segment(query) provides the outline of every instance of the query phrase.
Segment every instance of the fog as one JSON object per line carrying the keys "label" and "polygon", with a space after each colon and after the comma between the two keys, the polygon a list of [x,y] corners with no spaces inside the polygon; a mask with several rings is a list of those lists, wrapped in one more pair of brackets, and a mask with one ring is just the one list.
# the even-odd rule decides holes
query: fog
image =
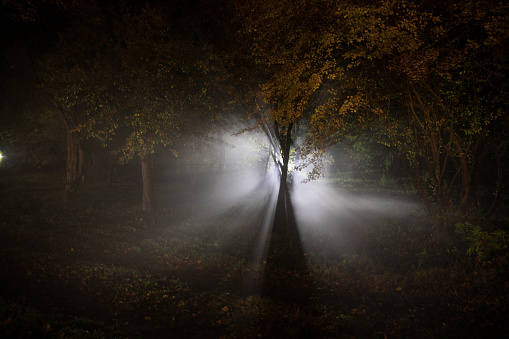
{"label": "fog", "polygon": [[[214,229],[214,242],[219,246],[227,246],[238,232],[252,232],[254,240],[251,246],[250,260],[254,264],[261,264],[266,258],[275,210],[279,186],[279,174],[274,167],[272,159],[267,157],[268,147],[262,135],[254,133],[245,133],[239,136],[225,136],[223,144],[211,143],[202,153],[201,163],[186,163],[186,157],[179,159],[183,174],[169,191],[170,199],[161,204],[186,201],[190,212],[187,221],[204,228],[204,232],[211,233],[210,228]],[[295,171],[292,175],[293,179],[289,187],[298,231],[305,251],[317,250],[316,245],[320,244],[320,251],[335,251],[339,248],[348,249],[355,249],[354,235],[357,231],[376,225],[381,225],[388,222],[411,222],[426,215],[415,195],[375,186],[368,189],[353,190],[342,183],[337,176],[342,174],[332,164],[328,164],[325,172],[325,176],[317,180],[304,183],[307,173]],[[192,165],[198,173],[198,178],[193,187],[186,179],[185,169]],[[224,153],[224,163],[214,164],[214,158],[222,146]]]}

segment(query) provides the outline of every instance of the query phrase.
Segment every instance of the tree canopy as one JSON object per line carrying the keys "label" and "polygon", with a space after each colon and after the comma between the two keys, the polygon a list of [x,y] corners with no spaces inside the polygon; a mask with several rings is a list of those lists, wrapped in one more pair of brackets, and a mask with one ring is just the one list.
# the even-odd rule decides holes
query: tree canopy
{"label": "tree canopy", "polygon": [[[487,154],[493,155],[501,173],[500,155],[507,150],[501,131],[507,128],[502,119],[507,116],[507,57],[505,48],[509,31],[506,21],[508,5],[494,1],[470,1],[460,4],[450,1],[439,3],[404,1],[359,2],[310,0],[261,2],[246,0],[236,3],[235,7],[241,18],[240,37],[250,43],[247,49],[252,63],[266,75],[260,86],[261,96],[256,127],[272,130],[283,157],[290,143],[298,149],[303,159],[313,159],[311,163],[320,164],[316,160],[323,151],[346,134],[366,128],[378,128],[380,142],[398,150],[425,204],[438,225],[450,217],[457,202],[463,212],[476,213],[479,169]],[[304,126],[305,135],[299,145],[293,145],[295,139],[289,134],[298,125]],[[499,177],[500,191],[506,191],[507,183]],[[311,178],[320,173],[320,165],[311,173]]]}
{"label": "tree canopy", "polygon": [[[322,157],[330,146],[347,136],[370,130],[380,144],[398,153],[437,226],[454,214],[455,206],[460,206],[461,213],[479,216],[478,191],[480,170],[484,161],[490,161],[498,174],[494,211],[509,190],[507,178],[503,174],[504,160],[507,155],[507,77],[508,5],[492,0],[435,3],[428,1],[365,1],[283,0],[197,1],[190,5],[178,0],[169,4],[151,0],[142,5],[132,2],[115,1],[105,4],[97,1],[65,3],[51,0],[21,3],[3,0],[4,16],[12,21],[9,29],[20,28],[17,44],[27,51],[24,59],[26,73],[60,118],[67,132],[67,190],[72,193],[80,179],[86,161],[82,146],[87,139],[95,138],[125,161],[140,159],[146,180],[151,177],[150,156],[158,149],[192,148],[212,134],[220,140],[224,128],[233,121],[231,112],[242,109],[253,123],[247,130],[260,130],[271,144],[271,156],[280,169],[282,188],[286,185],[291,159],[299,171],[308,167],[308,180],[323,175]],[[150,180],[143,186],[150,192]]]}

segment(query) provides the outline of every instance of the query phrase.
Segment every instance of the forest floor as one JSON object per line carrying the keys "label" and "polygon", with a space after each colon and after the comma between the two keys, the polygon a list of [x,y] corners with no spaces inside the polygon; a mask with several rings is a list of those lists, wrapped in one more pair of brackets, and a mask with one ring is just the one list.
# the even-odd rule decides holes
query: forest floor
{"label": "forest floor", "polygon": [[[139,208],[140,188],[134,184],[82,185],[75,200],[69,203],[62,202],[60,177],[40,174],[23,175],[0,177],[0,336],[10,338],[344,338],[509,338],[509,292],[507,250],[490,253],[467,252],[469,244],[457,240],[442,241],[433,237],[428,221],[422,216],[410,215],[403,218],[366,218],[365,211],[352,209],[344,232],[329,228],[309,228],[301,231],[302,243],[297,243],[263,233],[263,212],[258,213],[265,200],[257,196],[247,197],[249,204],[238,204],[213,215],[198,217],[200,205],[192,202],[191,195],[176,196],[177,189],[159,192],[159,198],[172,193],[174,200],[151,215],[144,214]],[[397,200],[399,193],[379,191],[376,195],[399,206]]]}

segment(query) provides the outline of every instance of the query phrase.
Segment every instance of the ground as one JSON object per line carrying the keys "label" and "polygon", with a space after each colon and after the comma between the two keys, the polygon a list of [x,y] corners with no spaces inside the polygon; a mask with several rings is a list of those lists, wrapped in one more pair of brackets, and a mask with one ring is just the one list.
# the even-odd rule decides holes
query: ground
{"label": "ground", "polygon": [[[406,206],[400,198],[408,193],[391,190],[349,192],[340,213],[323,220],[322,227],[305,227],[300,230],[301,243],[271,234],[263,235],[263,218],[269,199],[253,193],[227,208],[217,206],[202,214],[203,199],[174,185],[160,186],[158,193],[161,202],[155,214],[148,215],[139,210],[139,186],[132,184],[83,184],[75,200],[69,203],[62,202],[60,176],[48,174],[11,174],[0,177],[0,335],[9,338],[280,338],[285,337],[324,338],[450,338],[509,337],[507,267],[501,267],[503,253],[483,258],[467,253],[468,244],[435,239],[426,218],[409,210],[392,216],[357,207],[363,202],[371,206],[381,200],[378,211],[384,211],[390,206]],[[313,222],[302,217],[303,202],[296,199],[296,212],[308,226]],[[346,187],[336,183],[330,189],[341,191]]]}

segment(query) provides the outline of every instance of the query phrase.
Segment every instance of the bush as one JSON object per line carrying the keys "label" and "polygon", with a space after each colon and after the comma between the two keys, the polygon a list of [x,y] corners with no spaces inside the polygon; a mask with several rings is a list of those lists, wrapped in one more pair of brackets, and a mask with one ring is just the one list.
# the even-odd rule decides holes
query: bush
{"label": "bush", "polygon": [[509,256],[508,247],[509,249],[509,234],[503,230],[497,230],[490,233],[484,230],[479,226],[473,225],[470,222],[456,223],[456,234],[467,244],[467,253],[476,256],[476,259],[481,262],[486,263],[494,262],[501,266],[508,262]]}

